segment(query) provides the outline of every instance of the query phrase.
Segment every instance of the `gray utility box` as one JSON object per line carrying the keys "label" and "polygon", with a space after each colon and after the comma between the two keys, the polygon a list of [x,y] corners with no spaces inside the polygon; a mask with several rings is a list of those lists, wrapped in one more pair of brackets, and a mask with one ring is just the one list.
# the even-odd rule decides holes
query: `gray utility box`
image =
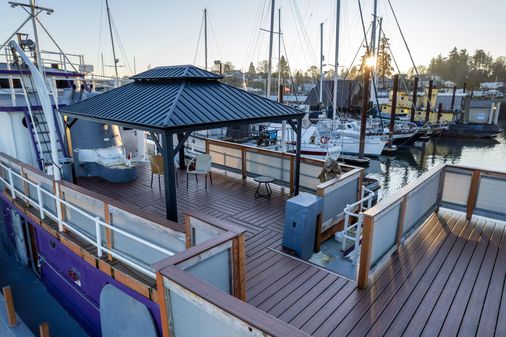
{"label": "gray utility box", "polygon": [[307,193],[302,193],[297,196],[287,200],[285,212],[285,223],[283,237],[283,247],[294,250],[297,256],[305,260],[310,259],[314,251],[318,219],[323,210],[323,199],[315,195]]}

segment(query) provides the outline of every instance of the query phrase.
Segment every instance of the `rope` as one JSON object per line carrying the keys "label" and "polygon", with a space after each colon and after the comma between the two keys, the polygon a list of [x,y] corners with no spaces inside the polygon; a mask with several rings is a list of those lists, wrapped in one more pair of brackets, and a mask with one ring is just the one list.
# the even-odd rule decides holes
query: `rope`
{"label": "rope", "polygon": [[199,48],[201,38],[204,22],[204,15],[203,13],[202,18],[199,33],[196,47],[193,61],[193,65],[195,65],[196,60]]}
{"label": "rope", "polygon": [[407,50],[412,63],[414,68],[417,75],[418,76],[420,75],[416,66],[409,47],[406,40],[402,30],[401,28],[395,12],[392,5],[390,0],[388,0],[388,3],[392,12],[396,23],[404,43]]}

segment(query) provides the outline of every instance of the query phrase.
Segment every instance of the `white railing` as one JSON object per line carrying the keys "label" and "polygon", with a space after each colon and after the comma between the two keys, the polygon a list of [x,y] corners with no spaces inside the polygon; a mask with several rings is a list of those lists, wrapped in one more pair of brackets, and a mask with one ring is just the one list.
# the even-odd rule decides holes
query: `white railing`
{"label": "white railing", "polygon": [[[139,263],[139,262],[121,254],[114,250],[104,246],[102,242],[102,227],[117,233],[169,256],[176,254],[171,251],[129,233],[121,229],[106,223],[99,217],[92,215],[73,205],[60,197],[60,186],[57,182],[55,185],[55,192],[54,194],[42,188],[41,184],[36,184],[23,176],[13,171],[11,168],[0,163],[0,167],[7,171],[8,181],[0,176],[0,180],[9,187],[13,201],[17,196],[39,210],[40,219],[44,219],[46,216],[58,223],[58,228],[61,233],[66,228],[82,239],[96,247],[97,251],[97,256],[101,258],[104,252],[144,274],[155,279],[156,273]],[[71,224],[64,220],[62,213],[62,205],[77,212],[95,223],[95,240],[80,231]],[[16,189],[13,178],[15,177],[20,178],[22,182],[28,184],[36,189],[38,200],[34,200],[23,192]],[[56,215],[44,206],[43,199],[43,194],[49,197],[55,202],[56,208]]]}
{"label": "white railing", "polygon": [[[344,210],[345,217],[344,218],[344,226],[342,234],[342,251],[345,252],[346,250],[347,240],[350,240],[354,242],[354,246],[352,260],[353,264],[357,264],[359,255],[360,240],[362,232],[362,227],[364,215],[362,212],[372,207],[372,200],[374,196],[374,192],[370,190],[363,186],[362,191],[362,195],[360,200],[352,204],[347,204]],[[357,220],[352,224],[351,221],[351,217]],[[349,232],[354,230],[355,231],[354,235],[349,234]],[[357,207],[360,212],[359,214],[355,213]],[[367,201],[367,205],[365,208],[363,204]]]}

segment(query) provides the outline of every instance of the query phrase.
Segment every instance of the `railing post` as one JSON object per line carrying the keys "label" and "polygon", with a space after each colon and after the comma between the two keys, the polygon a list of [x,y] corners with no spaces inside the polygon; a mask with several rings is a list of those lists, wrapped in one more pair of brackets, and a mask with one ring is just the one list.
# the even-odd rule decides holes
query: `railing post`
{"label": "railing post", "polygon": [[[111,251],[113,246],[112,239],[112,232],[110,228],[106,227],[106,229],[105,227],[107,247],[109,251]],[[109,204],[110,203],[104,202],[104,221],[107,225],[111,225],[110,217]],[[113,260],[112,254],[108,252],[108,260],[111,261]]]}
{"label": "railing post", "polygon": [[246,179],[247,175],[246,158],[246,150],[243,146],[243,148],[241,148],[241,155],[242,165],[241,167],[242,171],[242,178],[245,179]]}
{"label": "railing post", "polygon": [[233,267],[234,289],[234,296],[242,301],[246,301],[246,278],[245,274],[246,262],[244,246],[245,244],[245,240],[244,233],[240,233],[237,237],[233,239],[232,245],[233,259],[234,262]]}
{"label": "railing post", "polygon": [[374,218],[365,215],[363,224],[362,247],[361,251],[358,276],[358,287],[361,289],[366,289],[368,286],[369,276],[369,272],[371,261],[372,247],[373,243],[372,241],[373,237],[374,223]]}
{"label": "railing post", "polygon": [[357,226],[356,230],[356,234],[354,247],[354,251],[353,264],[356,265],[359,257],[358,252],[358,250],[360,246],[360,238],[362,230],[362,226],[364,217],[364,214],[362,213],[360,214],[359,214]]}
{"label": "railing post", "polygon": [[2,289],[5,302],[8,324],[9,327],[13,327],[17,325],[17,319],[15,310],[14,305],[11,288],[10,286],[6,286],[2,288]]}
{"label": "railing post", "polygon": [[49,324],[45,322],[39,325],[39,336],[42,337],[50,337],[50,335]]}
{"label": "railing post", "polygon": [[40,215],[40,219],[44,219],[45,217],[42,195],[41,189],[41,185],[39,183],[37,186],[37,192],[38,204]]}
{"label": "railing post", "polygon": [[58,222],[58,228],[59,232],[63,232],[64,231],[62,215],[61,192],[60,194],[60,184],[56,182],[54,184],[55,189],[56,203],[57,214]]}
{"label": "railing post", "polygon": [[396,243],[398,248],[400,247],[404,230],[404,225],[407,206],[407,202],[408,200],[407,195],[405,195],[402,200],[402,201],[400,205],[400,212],[398,222],[396,237]]}
{"label": "railing post", "polygon": [[346,249],[346,237],[349,225],[349,216],[348,212],[349,204],[346,204],[346,206],[344,209],[344,220],[343,235],[344,233],[342,240],[342,250],[345,251]]}
{"label": "railing post", "polygon": [[102,251],[101,231],[100,224],[100,217],[96,216],[98,217],[95,217],[95,223],[96,239],[97,251],[97,255],[100,259],[101,258],[103,254]]}
{"label": "railing post", "polygon": [[9,187],[11,191],[11,195],[13,200],[16,198],[15,193],[14,183],[13,178],[12,170],[9,166],[7,169],[8,171],[9,183]]}
{"label": "railing post", "polygon": [[474,210],[476,204],[479,187],[480,178],[481,172],[480,170],[473,170],[473,172],[468,199],[466,211],[466,219],[470,220],[472,217]]}

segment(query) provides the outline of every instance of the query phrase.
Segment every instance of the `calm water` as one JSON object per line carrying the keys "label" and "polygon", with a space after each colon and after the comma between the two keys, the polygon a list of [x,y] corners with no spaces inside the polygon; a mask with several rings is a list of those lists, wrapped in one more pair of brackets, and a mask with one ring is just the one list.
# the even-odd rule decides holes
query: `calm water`
{"label": "calm water", "polygon": [[[373,177],[379,179],[383,187],[380,193],[381,198],[387,196],[393,193],[410,182],[416,179],[436,165],[443,163],[468,165],[486,169],[506,171],[506,132],[504,132],[495,139],[464,139],[434,138],[426,143],[417,143],[416,146],[408,150],[399,151],[395,156],[391,157],[383,156],[375,160],[371,160],[370,166],[367,170],[368,174]],[[506,130],[506,119],[500,121],[501,129]]]}

